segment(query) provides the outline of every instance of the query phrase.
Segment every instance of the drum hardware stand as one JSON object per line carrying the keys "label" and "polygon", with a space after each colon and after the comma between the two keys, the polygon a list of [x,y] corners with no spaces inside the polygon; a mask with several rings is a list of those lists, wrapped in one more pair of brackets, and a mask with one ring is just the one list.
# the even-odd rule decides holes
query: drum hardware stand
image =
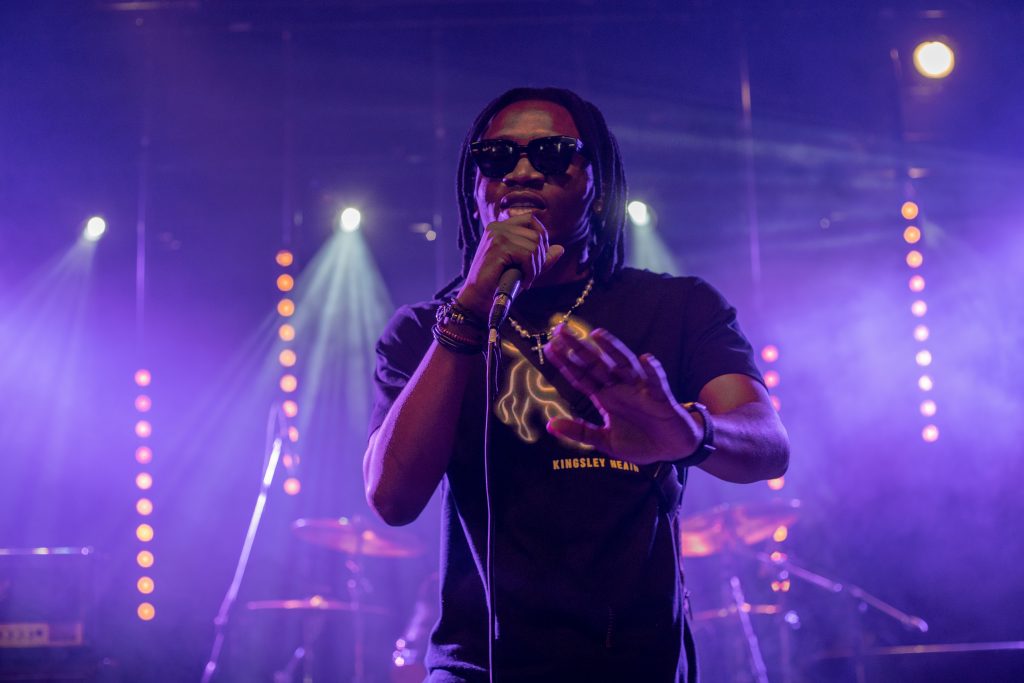
{"label": "drum hardware stand", "polygon": [[[765,553],[756,553],[755,556],[761,563],[800,579],[833,594],[846,594],[857,602],[858,621],[864,612],[870,607],[898,622],[908,629],[926,633],[929,627],[924,619],[905,613],[856,585],[835,581],[792,562],[785,556],[772,557]],[[855,650],[853,654],[855,673],[857,683],[866,683],[864,628],[859,629],[860,635],[855,642]]]}
{"label": "drum hardware stand", "polygon": [[734,574],[730,580],[731,595],[736,607],[736,612],[743,630],[750,656],[750,664],[752,673],[757,683],[768,683],[767,671],[756,634],[753,628],[739,577]]}
{"label": "drum hardware stand", "polygon": [[260,488],[233,577],[214,620],[215,636],[210,658],[204,668],[200,683],[210,683],[216,673],[232,608],[235,602],[245,573],[273,479],[279,462],[283,441],[284,417],[280,403],[276,403],[271,407],[267,425],[267,442],[270,446],[267,451]]}

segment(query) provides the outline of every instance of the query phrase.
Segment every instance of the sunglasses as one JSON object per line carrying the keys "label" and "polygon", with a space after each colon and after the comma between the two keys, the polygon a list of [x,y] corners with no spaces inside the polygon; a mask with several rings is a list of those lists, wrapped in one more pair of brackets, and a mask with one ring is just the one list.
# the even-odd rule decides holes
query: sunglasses
{"label": "sunglasses", "polygon": [[565,173],[572,162],[575,154],[583,150],[583,142],[571,136],[552,136],[532,140],[526,145],[521,145],[511,140],[499,139],[482,140],[471,143],[470,152],[475,163],[483,176],[493,179],[502,178],[516,167],[524,153],[535,170],[546,175],[556,175]]}

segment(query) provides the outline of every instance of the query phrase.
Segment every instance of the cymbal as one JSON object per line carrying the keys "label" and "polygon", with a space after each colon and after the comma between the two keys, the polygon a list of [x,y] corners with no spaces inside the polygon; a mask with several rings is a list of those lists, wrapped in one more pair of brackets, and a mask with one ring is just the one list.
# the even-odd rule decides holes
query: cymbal
{"label": "cymbal", "polygon": [[392,529],[372,527],[364,520],[358,517],[341,517],[336,519],[299,519],[292,523],[292,530],[300,539],[313,544],[350,554],[389,558],[402,558],[418,556],[423,552],[422,544],[415,536]]}
{"label": "cymbal", "polygon": [[245,607],[250,610],[291,610],[314,611],[340,611],[351,612],[358,611],[364,613],[387,615],[391,611],[382,607],[362,604],[358,605],[351,603],[325,598],[319,595],[315,595],[308,598],[294,599],[249,601]]}
{"label": "cymbal", "polygon": [[797,520],[801,502],[795,499],[773,499],[766,501],[747,503],[724,503],[708,510],[684,517],[681,521],[681,552],[684,557],[705,557],[736,546],[756,544],[770,537],[778,527],[791,524]]}

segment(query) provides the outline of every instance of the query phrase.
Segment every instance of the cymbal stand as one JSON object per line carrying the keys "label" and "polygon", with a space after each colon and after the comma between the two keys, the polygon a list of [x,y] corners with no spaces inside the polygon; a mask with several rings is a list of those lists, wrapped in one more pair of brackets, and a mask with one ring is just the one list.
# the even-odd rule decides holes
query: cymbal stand
{"label": "cymbal stand", "polygon": [[736,607],[736,612],[741,624],[750,654],[750,664],[752,673],[757,683],[768,683],[767,671],[756,634],[753,628],[740,580],[737,575],[733,575],[730,580],[731,595]]}
{"label": "cymbal stand", "polygon": [[353,683],[364,683],[365,669],[365,625],[361,605],[361,598],[367,591],[366,586],[368,581],[363,577],[361,561],[363,546],[363,536],[360,532],[355,550],[346,560],[345,564],[350,574],[346,583],[352,608],[353,630],[353,648],[354,670]]}
{"label": "cymbal stand", "polygon": [[792,575],[827,591],[836,594],[844,593],[854,599],[888,616],[902,625],[906,628],[924,633],[928,631],[928,624],[924,619],[905,613],[856,585],[847,583],[838,582],[804,568],[794,563],[784,556],[775,559],[764,553],[756,553],[757,559],[766,564],[787,571]]}

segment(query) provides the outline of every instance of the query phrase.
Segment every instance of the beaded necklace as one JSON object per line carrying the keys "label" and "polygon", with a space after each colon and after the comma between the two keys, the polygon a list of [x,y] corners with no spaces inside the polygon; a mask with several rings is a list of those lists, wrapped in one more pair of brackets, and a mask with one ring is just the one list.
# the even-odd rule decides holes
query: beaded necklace
{"label": "beaded necklace", "polygon": [[539,366],[544,364],[543,347],[549,340],[554,331],[558,326],[567,322],[572,315],[583,303],[591,291],[594,283],[593,277],[591,277],[580,295],[569,310],[564,313],[549,329],[536,333],[531,333],[510,316],[507,321],[523,339],[531,340],[535,343],[529,349],[537,353]]}

